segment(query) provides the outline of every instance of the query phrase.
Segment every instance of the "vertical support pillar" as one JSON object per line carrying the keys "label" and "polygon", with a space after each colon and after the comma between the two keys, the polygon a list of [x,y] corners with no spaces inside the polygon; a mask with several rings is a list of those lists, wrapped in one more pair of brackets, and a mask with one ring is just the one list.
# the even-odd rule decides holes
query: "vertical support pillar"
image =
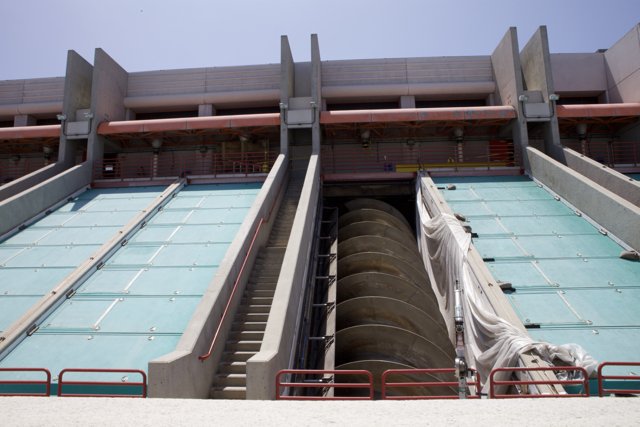
{"label": "vertical support pillar", "polygon": [[322,82],[321,71],[321,59],[318,38],[317,34],[311,34],[311,99],[315,106],[313,110],[314,118],[312,126],[312,154],[320,154],[321,142],[320,113],[323,103],[321,93]]}
{"label": "vertical support pillar", "polygon": [[[67,121],[75,121],[76,111],[80,109],[87,109],[91,107],[92,85],[93,73],[94,67],[73,50],[68,51],[63,100],[62,114],[67,118],[61,123],[62,129],[59,149],[58,162],[63,164],[65,168],[73,166],[76,160],[76,152],[79,144],[84,142],[84,140],[71,140],[67,138],[65,129]],[[86,185],[90,180],[89,176],[88,181],[79,185]]]}
{"label": "vertical support pillar", "polygon": [[295,75],[293,58],[287,36],[283,35],[281,38],[281,56],[280,105],[281,122],[280,133],[280,150],[281,154],[287,155],[289,148],[289,131],[286,120],[289,99],[294,96]]}
{"label": "vertical support pillar", "polygon": [[118,149],[120,147],[97,134],[97,128],[100,123],[107,121],[113,121],[126,120],[127,110],[124,105],[124,99],[126,95],[128,83],[128,73],[102,49],[97,48],[95,52],[93,85],[92,89],[91,110],[94,116],[89,137],[88,160],[93,163],[100,162],[103,158],[105,144],[111,144],[112,148]]}
{"label": "vertical support pillar", "polygon": [[543,97],[543,101],[549,105],[550,116],[549,121],[544,123],[544,134],[545,152],[556,160],[564,163],[564,152],[561,143],[557,116],[555,106],[555,100],[549,97],[555,94],[553,80],[547,31],[546,26],[540,26],[536,32],[525,46],[520,54],[520,58],[524,80],[527,90],[532,91],[540,91]]}
{"label": "vertical support pillar", "polygon": [[491,59],[496,85],[496,91],[493,95],[500,105],[511,105],[517,110],[517,118],[513,121],[512,128],[514,143],[520,147],[523,158],[523,165],[526,171],[530,171],[530,167],[526,154],[526,148],[528,145],[528,136],[526,119],[524,116],[522,106],[518,99],[523,92],[523,83],[521,70],[517,34],[517,29],[511,26],[492,54]]}

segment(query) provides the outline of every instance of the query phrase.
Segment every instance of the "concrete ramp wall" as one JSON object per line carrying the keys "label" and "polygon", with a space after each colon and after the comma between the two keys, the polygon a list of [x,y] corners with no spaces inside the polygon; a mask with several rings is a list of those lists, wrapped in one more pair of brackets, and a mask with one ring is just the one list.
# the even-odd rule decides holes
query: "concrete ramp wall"
{"label": "concrete ramp wall", "polygon": [[528,147],[526,153],[530,163],[532,176],[541,182],[617,237],[636,250],[640,250],[640,207],[623,198],[596,182],[568,167],[554,160],[534,148]]}
{"label": "concrete ramp wall", "polygon": [[286,251],[263,340],[260,351],[247,361],[247,399],[275,399],[275,378],[278,371],[289,367],[291,353],[294,349],[300,304],[306,282],[306,273],[311,251],[320,187],[320,167],[318,155],[311,155],[301,195]]}
{"label": "concrete ramp wall", "polygon": [[589,179],[599,184],[608,190],[625,199],[637,206],[640,206],[640,182],[634,180],[600,163],[569,148],[564,148],[565,158],[567,166]]}
{"label": "concrete ramp wall", "polygon": [[85,162],[30,188],[23,192],[12,196],[0,203],[0,236],[28,221],[40,213],[53,207],[54,205],[85,186],[90,184],[92,169],[89,163]]}

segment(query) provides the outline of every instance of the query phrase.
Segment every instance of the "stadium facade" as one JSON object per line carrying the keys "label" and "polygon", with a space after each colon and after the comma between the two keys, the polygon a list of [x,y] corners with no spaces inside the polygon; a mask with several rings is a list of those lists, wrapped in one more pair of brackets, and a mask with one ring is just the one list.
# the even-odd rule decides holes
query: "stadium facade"
{"label": "stadium facade", "polygon": [[[371,397],[457,394],[461,371],[473,394],[488,389],[493,368],[520,366],[530,370],[526,378],[548,383],[530,388],[495,387],[505,393],[564,394],[550,366],[576,365],[594,379],[596,363],[640,361],[640,262],[640,29],[638,24],[610,48],[590,53],[551,53],[544,25],[520,48],[515,27],[508,30],[491,55],[322,61],[317,35],[311,35],[310,62],[295,62],[286,35],[281,38],[281,64],[128,72],[101,49],[96,49],[93,64],[69,50],[65,77],[0,81],[0,367],[8,381],[33,381],[45,372],[54,391],[68,393],[121,393],[117,382],[153,397],[273,399],[277,397],[369,397],[357,386],[345,391],[325,383],[359,384],[370,373]],[[381,375],[387,369],[410,370],[389,374],[413,387],[385,386]],[[280,373],[292,368],[317,370],[313,376]],[[618,375],[629,374],[628,366],[608,368]],[[277,379],[296,383],[306,387],[277,386]],[[417,372],[417,370],[452,368],[452,372]],[[422,376],[443,386],[426,387]],[[26,373],[15,368],[46,369]],[[512,370],[495,378],[512,378]]]}

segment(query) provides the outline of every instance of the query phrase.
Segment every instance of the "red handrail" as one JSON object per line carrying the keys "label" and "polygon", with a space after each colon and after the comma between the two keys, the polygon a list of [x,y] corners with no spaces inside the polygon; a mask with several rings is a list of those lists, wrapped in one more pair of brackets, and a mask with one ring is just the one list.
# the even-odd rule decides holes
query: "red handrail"
{"label": "red handrail", "polygon": [[[80,368],[71,368],[69,369],[64,369],[60,372],[58,382],[58,390],[57,395],[60,397],[64,396],[71,397],[147,397],[147,379],[146,374],[143,370],[127,369],[102,369]],[[63,381],[64,374],[69,372],[84,373],[131,373],[140,374],[142,378],[142,382],[125,382],[95,381]],[[63,385],[72,386],[104,386],[131,387],[142,386],[142,393],[139,395],[102,394],[85,393],[63,393]]]}
{"label": "red handrail", "polygon": [[603,375],[602,372],[605,366],[640,366],[640,362],[602,362],[598,367],[598,386],[599,396],[602,397],[606,394],[640,394],[640,387],[633,389],[610,389],[604,388],[604,381],[607,380],[640,381],[640,375]]}
{"label": "red handrail", "polygon": [[[583,367],[565,366],[553,366],[549,367],[520,367],[498,368],[493,369],[489,376],[489,398],[540,398],[563,397],[589,397],[589,379],[586,371]],[[582,393],[572,394],[495,394],[495,386],[502,385],[564,385],[581,385],[583,389]],[[569,380],[550,379],[548,380],[510,380],[504,381],[494,379],[495,374],[499,372],[534,372],[536,371],[566,372],[575,371],[581,372],[583,379]]]}
{"label": "red handrail", "polygon": [[252,252],[253,246],[261,228],[265,218],[261,218],[259,223],[255,231],[249,247],[245,255],[239,272],[234,283],[232,291],[224,310],[209,348],[208,353],[198,356],[199,360],[203,361],[207,359],[211,356],[217,340],[229,310],[232,301],[237,289],[249,256]]}
{"label": "red handrail", "polygon": [[[387,388],[393,388],[426,387],[428,388],[443,387],[453,387],[457,388],[459,384],[457,381],[441,381],[403,382],[387,382],[388,377],[395,374],[435,374],[440,373],[455,374],[455,368],[435,368],[433,369],[390,369],[383,372],[381,382],[381,395],[382,399],[391,400],[418,400],[441,399],[459,399],[459,394],[447,395],[428,395],[406,396],[391,396],[387,395]],[[475,394],[470,394],[467,398],[475,399],[480,398],[480,391],[481,389],[479,376],[474,370],[470,370],[475,377],[474,381],[467,383],[475,387]]]}
{"label": "red handrail", "polygon": [[0,385],[45,385],[45,393],[4,393],[0,391],[0,396],[41,396],[45,397],[50,396],[51,380],[51,374],[49,370],[44,368],[0,368],[0,372],[41,372],[46,374],[46,381],[24,380],[0,380]]}
{"label": "red handrail", "polygon": [[[366,370],[305,370],[290,369],[279,371],[276,376],[276,400],[373,400],[374,393],[372,373]],[[361,389],[368,389],[368,396],[346,396],[342,397],[328,396],[284,396],[280,394],[282,387],[315,388],[338,388]],[[300,383],[292,382],[281,382],[281,376],[287,374],[307,374],[322,375],[326,374],[337,375],[364,375],[368,382],[363,383],[312,382],[314,383],[304,382]]]}

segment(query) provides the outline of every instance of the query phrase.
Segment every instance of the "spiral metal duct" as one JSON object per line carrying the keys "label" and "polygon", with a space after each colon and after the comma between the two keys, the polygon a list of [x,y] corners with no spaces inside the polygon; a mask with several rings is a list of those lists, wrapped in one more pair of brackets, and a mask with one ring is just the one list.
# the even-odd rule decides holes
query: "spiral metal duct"
{"label": "spiral metal duct", "polygon": [[[455,355],[420,255],[408,222],[397,209],[381,201],[369,199],[358,199],[345,203],[347,212],[339,217],[338,250],[338,270],[336,320],[336,369],[368,369],[374,376],[376,393],[380,393],[380,380],[382,372],[388,369],[429,368],[452,368]],[[426,388],[413,387],[396,393],[404,395],[428,395],[451,394],[456,391],[448,387]],[[393,381],[454,381],[451,375],[395,375]]]}

